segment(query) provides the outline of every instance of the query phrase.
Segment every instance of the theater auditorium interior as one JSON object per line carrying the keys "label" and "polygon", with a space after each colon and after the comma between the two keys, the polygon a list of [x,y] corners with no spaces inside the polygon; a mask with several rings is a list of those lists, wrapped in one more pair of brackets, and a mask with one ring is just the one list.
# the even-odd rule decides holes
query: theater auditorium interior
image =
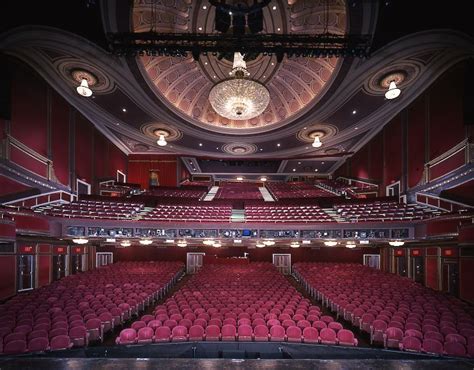
{"label": "theater auditorium interior", "polygon": [[0,369],[68,369],[137,368],[204,369],[403,368],[458,369],[474,367],[474,142],[474,31],[468,2],[345,0],[126,0],[7,1],[0,4]]}

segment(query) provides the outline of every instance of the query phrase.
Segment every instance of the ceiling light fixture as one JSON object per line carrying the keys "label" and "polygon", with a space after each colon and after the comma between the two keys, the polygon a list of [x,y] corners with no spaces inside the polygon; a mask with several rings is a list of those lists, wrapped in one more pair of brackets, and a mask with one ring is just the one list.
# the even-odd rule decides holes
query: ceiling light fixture
{"label": "ceiling light fixture", "polygon": [[303,239],[302,244],[311,244],[311,240],[304,240]]}
{"label": "ceiling light fixture", "polygon": [[82,245],[83,244],[84,244],[88,243],[88,239],[82,238],[74,238],[76,239],[72,239],[73,243]]}
{"label": "ceiling light fixture", "polygon": [[265,244],[261,243],[257,243],[256,246],[258,248],[264,248],[265,246]]}
{"label": "ceiling light fixture", "polygon": [[389,85],[389,87],[385,94],[385,98],[391,100],[396,98],[400,95],[401,91],[396,85],[395,81],[391,81]]}
{"label": "ceiling light fixture", "polygon": [[314,142],[312,144],[313,147],[318,148],[322,146],[322,141],[321,143],[319,135],[316,135],[314,138]]}
{"label": "ceiling light fixture", "polygon": [[205,239],[207,240],[203,240],[203,244],[209,246],[214,244],[215,242],[214,240],[210,239]]}
{"label": "ceiling light fixture", "polygon": [[264,243],[263,244],[267,245],[265,246],[270,246],[275,245],[275,241],[271,240],[266,240],[262,242]]}
{"label": "ceiling light fixture", "polygon": [[131,242],[129,240],[125,240],[123,241],[119,244],[123,247],[127,247],[131,246]]}
{"label": "ceiling light fixture", "polygon": [[298,248],[300,247],[300,243],[295,241],[296,242],[291,242],[290,245],[291,248]]}
{"label": "ceiling light fixture", "polygon": [[174,243],[174,240],[172,239],[167,239],[166,238],[165,243]]}
{"label": "ceiling light fixture", "polygon": [[325,241],[324,244],[325,246],[332,247],[336,246],[339,243],[336,241]]}
{"label": "ceiling light fixture", "polygon": [[264,182],[268,180],[267,179],[266,177],[262,177],[261,176],[260,181]]}
{"label": "ceiling light fixture", "polygon": [[356,247],[356,245],[354,241],[348,241],[346,244],[346,248],[352,249]]}
{"label": "ceiling light fixture", "polygon": [[149,245],[153,243],[154,242],[150,239],[143,239],[139,240],[139,243],[142,245]]}
{"label": "ceiling light fixture", "polygon": [[242,242],[242,240],[240,239],[234,239],[233,243],[234,241],[234,244],[241,244]]}
{"label": "ceiling light fixture", "polygon": [[241,181],[243,180],[243,177],[239,177],[241,176],[237,177],[236,176],[236,180]]}
{"label": "ceiling light fixture", "polygon": [[157,144],[160,146],[166,146],[167,144],[167,142],[164,135],[162,134],[160,134],[159,137],[158,141],[157,139]]}
{"label": "ceiling light fixture", "polygon": [[219,248],[222,246],[220,242],[216,242],[212,245],[214,246],[212,247]]}
{"label": "ceiling light fixture", "polygon": [[247,120],[255,117],[261,114],[268,106],[270,99],[269,91],[264,85],[259,82],[248,79],[249,73],[245,62],[243,56],[239,51],[234,54],[233,68],[230,74],[231,78],[221,81],[212,88],[209,95],[210,104],[219,115],[232,120]]}
{"label": "ceiling light fixture", "polygon": [[399,240],[397,242],[397,240],[395,241],[390,241],[389,244],[391,246],[400,247],[398,246],[403,246],[404,244],[404,242]]}
{"label": "ceiling light fixture", "polygon": [[183,248],[187,246],[187,242],[185,241],[179,241],[177,244],[178,247],[183,247]]}
{"label": "ceiling light fixture", "polygon": [[116,239],[114,238],[106,238],[106,242],[109,243],[115,243],[116,241]]}
{"label": "ceiling light fixture", "polygon": [[87,79],[83,78],[80,85],[76,89],[78,94],[85,97],[89,97],[92,95],[92,91],[89,87]]}

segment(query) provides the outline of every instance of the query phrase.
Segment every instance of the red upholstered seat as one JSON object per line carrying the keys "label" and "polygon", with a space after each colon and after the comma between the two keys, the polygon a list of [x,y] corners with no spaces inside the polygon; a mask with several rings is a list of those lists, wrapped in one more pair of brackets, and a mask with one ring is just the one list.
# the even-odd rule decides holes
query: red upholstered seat
{"label": "red upholstered seat", "polygon": [[190,327],[189,332],[189,341],[200,341],[204,340],[204,333],[205,335],[204,329],[202,326],[198,325],[194,325]]}
{"label": "red upholstered seat", "polygon": [[154,329],[150,327],[143,327],[138,330],[137,335],[137,343],[142,344],[148,343],[152,343],[154,339]]}
{"label": "red upholstered seat", "polygon": [[221,329],[216,325],[210,325],[205,328],[205,335],[206,341],[219,341],[221,338]]}
{"label": "red upholstered seat", "polygon": [[305,327],[302,332],[303,340],[304,343],[319,343],[319,333],[317,329],[313,327]]}
{"label": "red upholstered seat", "polygon": [[46,337],[34,337],[36,338],[31,338],[28,342],[28,351],[31,352],[44,352],[50,349],[49,344],[49,339]]}

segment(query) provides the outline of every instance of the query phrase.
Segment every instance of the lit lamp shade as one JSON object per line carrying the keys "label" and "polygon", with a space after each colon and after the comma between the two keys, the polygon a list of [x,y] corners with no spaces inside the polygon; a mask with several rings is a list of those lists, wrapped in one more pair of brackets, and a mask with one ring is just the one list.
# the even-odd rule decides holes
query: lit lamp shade
{"label": "lit lamp shade", "polygon": [[318,148],[322,146],[322,142],[320,140],[319,136],[315,136],[314,141],[312,144],[313,147]]}
{"label": "lit lamp shade", "polygon": [[158,139],[157,144],[160,146],[166,146],[167,144],[167,142],[163,134],[161,134]]}
{"label": "lit lamp shade", "polygon": [[385,94],[386,99],[387,99],[391,100],[396,98],[400,95],[401,91],[396,85],[395,81],[391,81],[389,85],[389,88]]}
{"label": "lit lamp shade", "polygon": [[86,79],[82,79],[80,86],[79,85],[76,89],[79,95],[86,97],[90,97],[92,95],[92,91],[89,87],[88,83]]}

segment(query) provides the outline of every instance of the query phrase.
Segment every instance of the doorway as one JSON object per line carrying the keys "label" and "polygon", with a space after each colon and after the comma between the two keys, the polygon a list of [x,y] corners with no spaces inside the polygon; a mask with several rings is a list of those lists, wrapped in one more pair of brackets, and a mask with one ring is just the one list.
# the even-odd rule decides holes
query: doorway
{"label": "doorway", "polygon": [[96,252],[96,268],[99,267],[108,265],[113,263],[113,253],[111,252]]}
{"label": "doorway", "polygon": [[380,255],[378,254],[364,254],[363,257],[363,264],[366,266],[377,269],[380,269]]}
{"label": "doorway", "polygon": [[276,267],[278,271],[284,275],[290,275],[291,273],[291,254],[273,254],[273,263]]}
{"label": "doorway", "polygon": [[411,257],[411,276],[414,281],[419,283],[424,284],[424,257],[420,256],[416,256],[418,257]]}
{"label": "doorway", "polygon": [[442,291],[446,293],[450,294],[454,296],[458,296],[458,285],[459,287],[458,278],[458,263],[451,261],[444,261],[442,267]]}
{"label": "doorway", "polygon": [[205,254],[206,253],[187,253],[187,259],[186,270],[187,274],[194,274],[198,272],[199,270],[203,265],[203,261]]}

